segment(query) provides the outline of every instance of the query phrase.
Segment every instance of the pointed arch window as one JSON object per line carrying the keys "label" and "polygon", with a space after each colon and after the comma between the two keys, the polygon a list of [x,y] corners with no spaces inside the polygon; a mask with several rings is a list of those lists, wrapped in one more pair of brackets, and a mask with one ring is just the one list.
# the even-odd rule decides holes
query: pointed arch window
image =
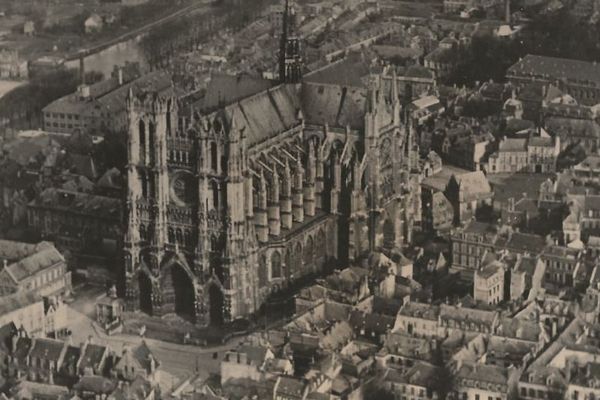
{"label": "pointed arch window", "polygon": [[267,285],[268,281],[268,275],[266,261],[266,257],[264,254],[260,257],[259,261],[258,272],[258,279],[259,287],[264,287]]}
{"label": "pointed arch window", "polygon": [[154,123],[150,121],[149,124],[149,132],[148,136],[149,148],[149,162],[154,164],[155,160],[155,153],[156,151],[155,146],[156,132],[156,128]]}
{"label": "pointed arch window", "polygon": [[140,118],[138,125],[139,144],[139,148],[140,154],[139,153],[141,163],[145,163],[146,145],[146,131],[145,122],[141,119]]}
{"label": "pointed arch window", "polygon": [[281,276],[281,257],[280,252],[276,251],[272,253],[271,260],[271,276],[273,279],[282,277]]}
{"label": "pointed arch window", "polygon": [[218,168],[218,156],[217,145],[215,142],[211,142],[210,146],[211,162],[211,169],[215,171],[216,172]]}

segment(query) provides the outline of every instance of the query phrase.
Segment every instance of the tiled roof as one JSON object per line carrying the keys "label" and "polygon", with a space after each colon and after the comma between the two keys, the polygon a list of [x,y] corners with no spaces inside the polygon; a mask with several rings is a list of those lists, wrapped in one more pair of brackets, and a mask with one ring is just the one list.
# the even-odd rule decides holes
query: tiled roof
{"label": "tiled roof", "polygon": [[85,349],[82,355],[81,360],[79,367],[83,369],[88,367],[95,368],[99,365],[102,360],[102,358],[107,349],[103,346],[92,344],[88,344]]}
{"label": "tiled roof", "polygon": [[501,141],[499,147],[499,151],[504,152],[527,152],[527,139],[512,138],[508,138]]}
{"label": "tiled roof", "polygon": [[36,338],[34,342],[33,346],[29,354],[30,357],[34,358],[43,359],[51,361],[58,362],[62,352],[65,345],[65,342],[57,340],[41,338]]}
{"label": "tiled roof", "polygon": [[429,320],[437,320],[438,316],[440,310],[438,306],[434,306],[430,304],[410,302],[403,305],[399,312],[400,315],[408,316],[417,318],[421,318]]}
{"label": "tiled roof", "polygon": [[440,374],[438,367],[424,362],[417,362],[410,368],[405,370],[387,369],[384,380],[399,383],[404,383],[416,386],[429,388],[435,385],[435,381],[439,380]]}
{"label": "tiled roof", "polygon": [[574,166],[575,171],[576,170],[580,169],[589,170],[587,169],[598,170],[599,173],[600,171],[600,155],[596,155],[592,154],[593,155],[588,155],[585,159],[578,164]]}
{"label": "tiled roof", "polygon": [[37,302],[41,302],[42,298],[37,294],[33,292],[18,292],[16,293],[0,297],[0,315],[4,315],[24,307],[28,306]]}
{"label": "tiled roof", "polygon": [[288,398],[288,397],[292,399],[297,398],[302,398],[302,395],[305,389],[305,383],[301,379],[292,377],[280,376],[277,383],[277,395],[283,398]]}
{"label": "tiled roof", "polygon": [[513,232],[503,246],[508,249],[521,252],[521,251],[525,251],[534,254],[538,254],[542,252],[546,245],[546,241],[544,237],[538,235],[518,232]]}
{"label": "tiled roof", "polygon": [[541,76],[547,79],[556,80],[564,79],[576,81],[586,81],[595,83],[596,85],[600,85],[600,64],[577,60],[561,58],[533,55],[527,55],[509,68],[507,75],[526,75]]}
{"label": "tiled roof", "polygon": [[[15,262],[10,263],[5,270],[13,281],[17,283],[34,275],[46,268],[56,265],[57,263],[64,262],[64,258],[60,252],[50,242],[41,242],[34,246],[31,254],[20,259],[11,259]],[[14,246],[18,248],[28,247],[32,245],[27,245],[18,242],[4,241],[0,241],[0,248],[5,247]],[[1,253],[0,258],[3,258]]]}
{"label": "tiled roof", "polygon": [[501,385],[500,391],[504,392],[503,386],[508,383],[508,378],[507,369],[493,365],[463,362],[461,366],[456,373],[457,379],[462,379],[463,385],[470,386],[468,382],[486,382]]}
{"label": "tiled roof", "polygon": [[391,316],[381,315],[383,314],[368,313],[358,310],[351,311],[349,322],[354,331],[360,333],[362,329],[369,332],[373,332],[381,336],[394,327],[395,318]]}
{"label": "tiled roof", "polygon": [[496,274],[500,271],[504,269],[504,264],[499,261],[495,261],[476,271],[477,276],[478,276],[484,279],[487,279]]}
{"label": "tiled roof", "polygon": [[458,175],[454,175],[454,178],[459,185],[461,191],[464,191],[467,195],[488,194],[492,193],[491,187],[485,175],[482,171],[476,171]]}
{"label": "tiled roof", "polygon": [[76,391],[87,392],[91,392],[98,395],[103,394],[109,394],[113,392],[117,387],[117,383],[113,380],[106,378],[102,376],[84,375],[73,387]]}
{"label": "tiled roof", "polygon": [[12,353],[13,357],[20,361],[24,361],[27,356],[32,345],[32,339],[27,337],[21,337],[17,339],[16,347]]}
{"label": "tiled roof", "polygon": [[497,313],[493,311],[489,311],[472,308],[461,307],[452,305],[440,304],[440,319],[447,319],[480,323],[491,326],[497,315]]}
{"label": "tiled roof", "polygon": [[52,188],[48,188],[41,193],[35,200],[29,204],[34,207],[53,209],[59,209],[70,212],[85,214],[92,214],[96,217],[109,219],[118,221],[122,205],[119,199],[83,193],[73,192]]}

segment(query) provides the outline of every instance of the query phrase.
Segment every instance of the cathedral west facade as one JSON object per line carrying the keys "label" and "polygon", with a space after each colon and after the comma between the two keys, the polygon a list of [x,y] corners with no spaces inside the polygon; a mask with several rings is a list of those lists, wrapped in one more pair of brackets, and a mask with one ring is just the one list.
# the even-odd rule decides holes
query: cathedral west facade
{"label": "cathedral west facade", "polygon": [[285,16],[279,68],[281,84],[205,115],[194,112],[181,116],[175,99],[149,94],[129,97],[128,229],[125,244],[126,303],[129,309],[145,311],[153,315],[176,313],[186,316],[199,325],[220,324],[257,312],[269,295],[308,274],[318,274],[326,268],[346,264],[373,250],[398,248],[410,239],[415,216],[420,213],[417,151],[412,126],[403,115],[395,76],[373,76],[367,89],[309,82],[302,79],[299,41],[288,33]]}

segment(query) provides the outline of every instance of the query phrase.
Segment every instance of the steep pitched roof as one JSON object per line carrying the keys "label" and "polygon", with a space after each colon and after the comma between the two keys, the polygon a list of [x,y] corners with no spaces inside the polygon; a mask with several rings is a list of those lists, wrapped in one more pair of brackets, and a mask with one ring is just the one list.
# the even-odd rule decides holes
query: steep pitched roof
{"label": "steep pitched roof", "polygon": [[291,85],[281,85],[271,89],[267,90],[230,105],[224,109],[212,114],[212,118],[221,118],[229,130],[234,125],[243,132],[246,137],[249,146],[262,142],[299,124],[298,113],[300,106],[295,86]]}
{"label": "steep pitched roof", "polygon": [[41,242],[36,247],[37,252],[34,253],[7,266],[5,270],[11,278],[17,283],[27,278],[36,274],[41,271],[58,263],[64,262],[64,258],[60,252],[49,242]]}
{"label": "steep pitched roof", "polygon": [[270,88],[273,86],[273,82],[264,78],[252,76],[246,73],[234,75],[216,72],[212,74],[206,90],[206,94],[202,100],[200,106],[202,110],[213,110],[216,108],[227,105],[258,93]]}
{"label": "steep pitched roof", "polygon": [[363,88],[349,86],[349,87],[328,84],[306,83],[302,84],[301,95],[301,99],[302,109],[306,122],[310,124],[321,125],[327,124],[331,127],[344,127],[349,126],[354,129],[362,129],[364,124],[364,113],[367,96],[367,90]]}

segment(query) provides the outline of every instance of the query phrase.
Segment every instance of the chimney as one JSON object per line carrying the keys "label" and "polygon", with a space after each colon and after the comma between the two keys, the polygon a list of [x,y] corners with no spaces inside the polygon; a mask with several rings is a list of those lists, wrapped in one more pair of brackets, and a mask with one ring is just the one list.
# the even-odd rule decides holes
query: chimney
{"label": "chimney", "polygon": [[510,0],[505,0],[505,21],[509,26],[511,23],[511,13]]}
{"label": "chimney", "polygon": [[119,66],[117,71],[118,77],[118,85],[121,86],[123,85],[123,69],[120,67]]}
{"label": "chimney", "polygon": [[3,261],[3,268],[6,269],[8,265],[8,261],[9,260],[5,259]]}

